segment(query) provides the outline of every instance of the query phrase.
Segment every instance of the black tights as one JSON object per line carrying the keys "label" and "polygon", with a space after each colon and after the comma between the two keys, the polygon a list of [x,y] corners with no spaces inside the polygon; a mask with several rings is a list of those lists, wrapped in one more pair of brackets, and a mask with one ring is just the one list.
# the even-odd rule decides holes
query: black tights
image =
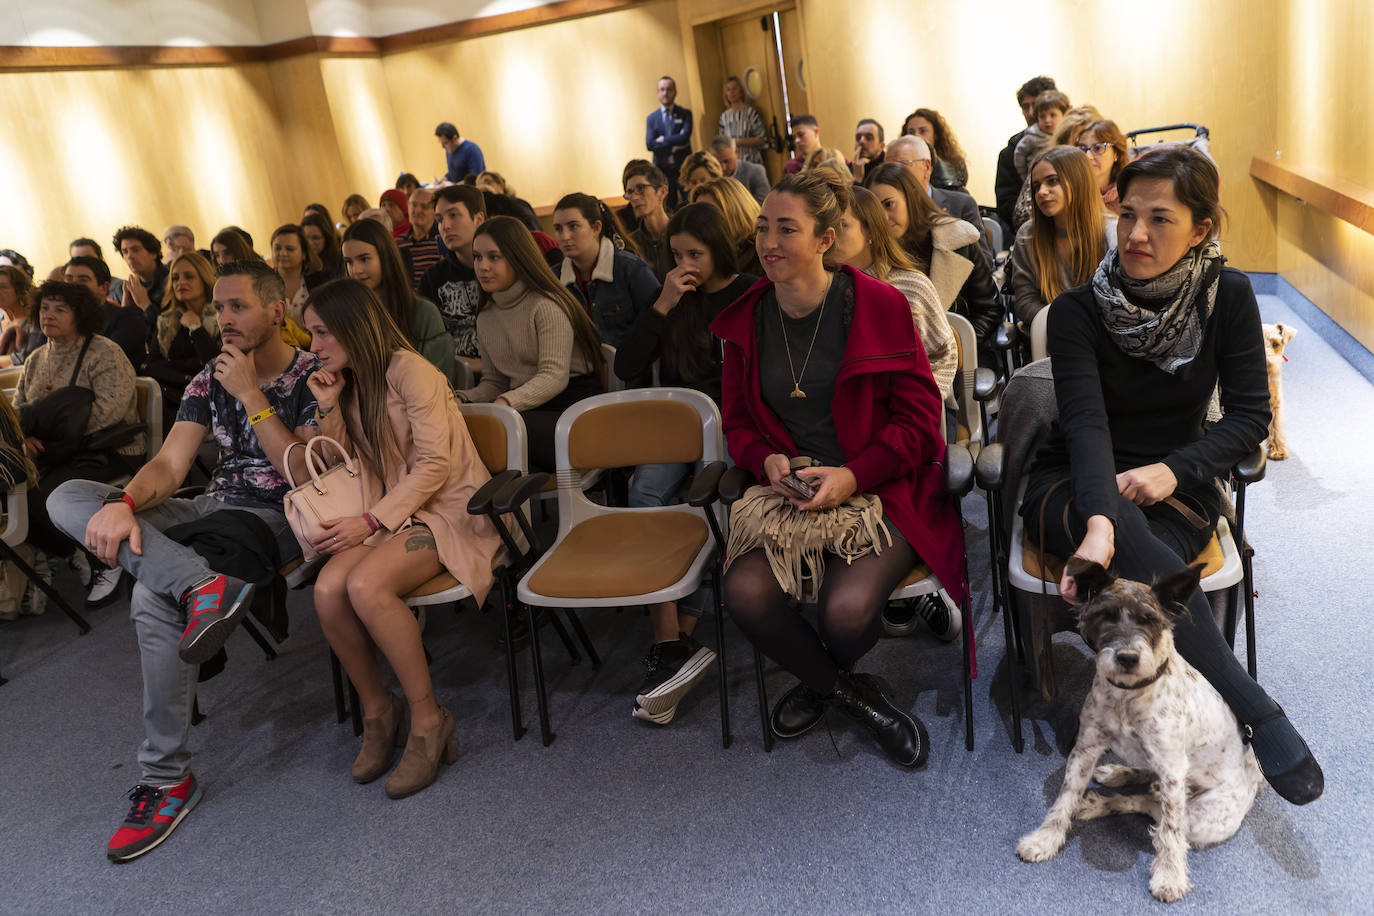
{"label": "black tights", "polygon": [[892,545],[847,564],[837,556],[827,555],[823,583],[818,598],[818,632],[805,620],[776,581],[763,549],[755,549],[733,561],[724,579],[724,599],[727,610],[740,629],[765,654],[823,696],[833,689],[839,670],[849,670],[877,643],[882,631],[882,614],[889,595],[915,565],[915,553],[905,541],[898,539]]}
{"label": "black tights", "polygon": [[[1277,709],[1277,704],[1248,674],[1218,628],[1206,595],[1199,589],[1188,599],[1189,614],[1176,620],[1173,639],[1180,653],[1220,694],[1241,723],[1252,723]],[[1118,496],[1113,567],[1120,577],[1148,583],[1185,569],[1204,545],[1181,517],[1146,512],[1124,497]],[[1044,508],[1046,550],[1065,558],[1073,553],[1086,531],[1085,523],[1069,501],[1071,490],[1067,484],[1053,492]],[[1255,749],[1268,772],[1282,772],[1306,752],[1289,727],[1255,732]],[[1033,539],[1039,537],[1041,509],[1038,499],[1026,506],[1025,529]],[[1065,532],[1063,521],[1067,516],[1069,530]]]}

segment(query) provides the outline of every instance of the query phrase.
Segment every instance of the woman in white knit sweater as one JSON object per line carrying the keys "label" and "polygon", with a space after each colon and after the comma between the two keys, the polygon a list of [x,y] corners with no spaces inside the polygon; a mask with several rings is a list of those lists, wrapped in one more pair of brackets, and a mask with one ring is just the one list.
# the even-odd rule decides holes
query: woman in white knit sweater
{"label": "woman in white knit sweater", "polygon": [[952,388],[958,364],[958,351],[953,332],[936,290],[929,278],[919,272],[892,232],[882,206],[868,189],[857,186],[850,188],[836,185],[837,197],[844,209],[832,255],[835,261],[858,269],[896,288],[907,297],[919,338],[926,350],[929,363],[943,399],[952,405]]}
{"label": "woman in white knit sweater", "polygon": [[506,403],[522,413],[526,422],[531,467],[554,471],[553,432],[560,412],[580,400],[604,390],[605,369],[599,333],[584,309],[548,267],[527,227],[512,217],[493,217],[478,228],[473,244],[473,267],[481,290],[476,325],[479,350],[484,368],[482,380],[477,386],[457,393],[462,401]]}

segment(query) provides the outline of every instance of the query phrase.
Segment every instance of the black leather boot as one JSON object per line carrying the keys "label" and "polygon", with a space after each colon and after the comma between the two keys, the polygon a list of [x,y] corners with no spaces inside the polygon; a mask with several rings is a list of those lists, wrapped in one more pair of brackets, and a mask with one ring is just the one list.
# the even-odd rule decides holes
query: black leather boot
{"label": "black leather boot", "polygon": [[836,705],[871,732],[885,752],[895,761],[904,766],[915,767],[922,765],[928,757],[930,742],[925,728],[919,720],[901,711],[888,700],[872,676],[860,674],[851,675],[841,672],[831,693],[826,698],[827,702]]}
{"label": "black leather boot", "polygon": [[780,699],[773,709],[770,722],[773,731],[780,739],[790,739],[799,737],[814,728],[823,718],[826,708],[824,697],[804,683],[799,682]]}

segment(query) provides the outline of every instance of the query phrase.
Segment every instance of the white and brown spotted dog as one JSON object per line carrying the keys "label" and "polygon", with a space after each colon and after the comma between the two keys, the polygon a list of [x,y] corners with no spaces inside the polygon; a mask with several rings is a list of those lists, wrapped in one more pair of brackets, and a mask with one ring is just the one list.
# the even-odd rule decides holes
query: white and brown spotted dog
{"label": "white and brown spotted dog", "polygon": [[[1094,682],[1081,712],[1079,734],[1068,759],[1062,789],[1041,826],[1018,842],[1017,854],[1027,862],[1047,862],[1062,849],[1072,819],[1089,819],[1117,813],[1144,813],[1156,821],[1150,891],[1159,901],[1176,902],[1189,890],[1187,848],[1218,844],[1235,834],[1256,797],[1263,778],[1252,750],[1242,742],[1239,724],[1216,690],[1174,650],[1172,622],[1187,611],[1185,602],[1198,585],[1201,563],[1152,586],[1115,578],[1100,566],[1074,557],[1069,564],[1080,594],[1090,596],[1078,609],[1080,632],[1097,653]],[[1122,795],[1085,792],[1091,778],[1104,788],[1150,784],[1147,793]],[[1109,748],[1126,761],[1126,765],[1095,767],[1099,758]]]}
{"label": "white and brown spotted dog", "polygon": [[1283,423],[1282,400],[1282,364],[1288,360],[1283,351],[1296,333],[1296,329],[1280,323],[1262,325],[1265,345],[1267,375],[1271,412],[1266,451],[1268,458],[1276,460],[1285,460],[1289,456]]}

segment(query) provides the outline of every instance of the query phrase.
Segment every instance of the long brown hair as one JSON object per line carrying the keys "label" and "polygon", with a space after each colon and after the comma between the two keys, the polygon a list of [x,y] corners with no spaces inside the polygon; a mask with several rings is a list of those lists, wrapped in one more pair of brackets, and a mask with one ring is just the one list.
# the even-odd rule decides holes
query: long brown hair
{"label": "long brown hair", "polygon": [[358,241],[372,246],[376,251],[381,271],[380,288],[374,292],[394,321],[414,347],[424,346],[429,340],[421,341],[414,338],[413,334],[416,299],[398,247],[390,232],[382,224],[370,219],[360,219],[347,227],[344,233],[344,241]]}
{"label": "long brown hair", "polygon": [[[318,255],[311,249],[300,226],[288,223],[277,228],[270,237],[269,244],[274,243],[276,238],[286,234],[295,235],[302,252],[303,261],[300,269],[303,277],[308,274],[317,273],[323,268]],[[273,268],[280,270],[276,266],[274,257]]]}
{"label": "long brown hair", "polygon": [[[661,337],[660,356],[663,366],[673,377],[696,384],[705,381],[713,370],[706,355],[712,350],[709,323],[703,309],[705,293],[699,288],[686,293],[677,307],[671,310],[664,320]],[[675,236],[686,235],[696,239],[711,255],[713,273],[716,278],[729,279],[735,275],[736,248],[727,231],[727,225],[720,211],[708,204],[694,203],[677,210],[671,218],[664,236],[670,251],[668,258],[671,263],[671,243]],[[703,283],[712,279],[705,276]]]}
{"label": "long brown hair", "polygon": [[869,238],[869,252],[872,259],[872,272],[877,279],[886,281],[894,270],[915,270],[918,266],[905,251],[892,231],[881,203],[871,191],[864,187],[856,186],[851,189],[851,201],[847,209],[858,222]]}
{"label": "long brown hair", "polygon": [[353,397],[357,402],[364,441],[358,443],[359,451],[370,472],[384,478],[388,467],[404,461],[387,413],[387,369],[396,351],[416,351],[375,293],[358,281],[339,278],[312,291],[307,310],[313,310],[346,353],[348,364],[343,373],[345,383],[340,401]]}
{"label": "long brown hair", "polygon": [[215,279],[215,270],[207,259],[196,251],[187,251],[174,256],[168,266],[168,275],[163,299],[164,308],[157,318],[156,342],[163,357],[170,355],[170,347],[180,328],[182,315],[187,311],[187,306],[174,297],[172,275],[178,264],[183,261],[189,263],[203,284],[204,298],[201,308],[201,326],[216,340],[220,335],[217,317],[211,304]]}
{"label": "long brown hair", "polygon": [[752,248],[760,209],[759,203],[736,178],[722,176],[702,183],[692,192],[692,202],[701,202],[705,197],[713,202],[723,218],[726,231],[736,249]]}
{"label": "long brown hair", "polygon": [[[1101,197],[1087,156],[1074,145],[1050,147],[1034,159],[1028,174],[1033,174],[1037,165],[1047,163],[1054,169],[1064,193],[1070,255],[1068,263],[1061,262],[1057,251],[1055,222],[1033,204],[1031,210],[1031,259],[1035,269],[1042,301],[1050,303],[1064,291],[1059,268],[1062,263],[1072,285],[1077,286],[1089,281],[1106,252],[1105,224]],[[1031,193],[1034,202],[1036,187],[1032,180]]]}
{"label": "long brown hair", "polygon": [[966,183],[968,173],[965,153],[958,142],[957,138],[946,120],[937,110],[929,108],[919,108],[909,114],[903,123],[903,127],[914,117],[920,117],[931,124],[934,139],[932,152],[938,159],[947,163],[952,167],[962,183]]}
{"label": "long brown hair", "polygon": [[[517,281],[533,292],[553,301],[564,312],[572,327],[575,343],[599,377],[604,376],[604,361],[602,355],[600,333],[584,308],[553,272],[543,257],[528,228],[514,217],[498,216],[482,222],[473,237],[489,236],[513,270]],[[491,295],[479,286],[479,314],[492,302]]]}
{"label": "long brown hair", "polygon": [[886,162],[866,174],[863,186],[871,190],[877,184],[887,185],[902,193],[907,206],[908,218],[907,229],[898,241],[923,272],[928,271],[933,249],[931,231],[934,225],[952,218],[934,202],[911,172],[902,164]]}

